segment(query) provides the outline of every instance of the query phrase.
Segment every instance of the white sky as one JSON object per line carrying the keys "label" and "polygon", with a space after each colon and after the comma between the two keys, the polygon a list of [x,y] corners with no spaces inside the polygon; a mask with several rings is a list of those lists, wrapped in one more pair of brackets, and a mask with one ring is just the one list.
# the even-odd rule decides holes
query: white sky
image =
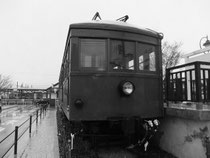
{"label": "white sky", "polygon": [[188,53],[199,49],[199,40],[208,34],[210,39],[210,0],[0,0],[0,74],[9,75],[14,82],[14,86],[18,83],[26,84],[35,88],[47,88],[58,81],[60,67],[65,45],[69,24],[76,22],[82,22],[91,20],[95,13],[98,11],[104,20],[114,20],[126,15],[130,16],[127,22],[135,25],[152,29],[156,31],[164,33],[164,41],[175,42],[183,42],[182,51]]}

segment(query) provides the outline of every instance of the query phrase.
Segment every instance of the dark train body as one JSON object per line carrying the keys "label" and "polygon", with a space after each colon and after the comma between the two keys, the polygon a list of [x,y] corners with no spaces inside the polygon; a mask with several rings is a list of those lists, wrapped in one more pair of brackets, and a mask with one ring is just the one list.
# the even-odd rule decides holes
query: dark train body
{"label": "dark train body", "polygon": [[[68,120],[73,124],[72,133],[77,133],[76,124],[80,124],[80,128],[84,128],[91,133],[100,133],[101,124],[105,125],[106,130],[112,127],[114,121],[123,133],[129,130],[130,133],[135,133],[136,126],[136,120],[140,121],[145,120],[154,120],[163,115],[162,90],[162,68],[161,43],[162,35],[149,29],[138,28],[123,22],[92,21],[92,22],[72,24],[69,29],[60,73],[59,84],[59,98],[61,106]],[[135,120],[132,127],[128,120]],[[125,127],[124,122],[129,122]]]}

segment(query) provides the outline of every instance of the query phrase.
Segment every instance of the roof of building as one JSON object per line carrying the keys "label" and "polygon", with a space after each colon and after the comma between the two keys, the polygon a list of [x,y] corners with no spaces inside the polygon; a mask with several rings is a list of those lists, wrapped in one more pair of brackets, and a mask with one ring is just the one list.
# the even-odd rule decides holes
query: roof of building
{"label": "roof of building", "polygon": [[203,54],[209,51],[210,51],[210,45],[209,47],[205,47],[205,48],[194,51],[185,55],[182,56],[185,58],[190,58],[190,57]]}

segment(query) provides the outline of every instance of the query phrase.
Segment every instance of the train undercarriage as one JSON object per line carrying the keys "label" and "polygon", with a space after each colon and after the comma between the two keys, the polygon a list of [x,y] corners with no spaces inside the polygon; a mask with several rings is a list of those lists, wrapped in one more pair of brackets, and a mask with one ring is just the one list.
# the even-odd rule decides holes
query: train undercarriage
{"label": "train undercarriage", "polygon": [[58,135],[59,144],[60,150],[60,158],[107,158],[105,157],[113,158],[119,158],[124,157],[128,158],[145,157],[153,157],[174,158],[174,156],[166,152],[161,150],[158,146],[154,145],[154,139],[152,139],[154,135],[156,136],[160,134],[158,131],[158,125],[155,124],[155,120],[143,120],[139,118],[122,120],[121,121],[113,120],[98,122],[94,121],[90,122],[70,122],[66,117],[60,107],[57,111]]}
{"label": "train undercarriage", "polygon": [[140,146],[144,145],[145,147],[144,151],[145,150],[146,152],[146,147],[152,137],[157,131],[159,125],[159,121],[157,119],[151,120],[143,120],[140,118],[130,118],[132,119],[127,119],[102,121],[79,121],[81,122],[70,121],[72,149],[74,148],[74,138],[77,137],[81,137],[85,139],[92,140],[92,143],[99,143],[100,146],[101,140],[104,144],[104,141],[108,143],[109,143],[109,139],[111,140],[116,138],[117,141],[120,138],[124,138],[124,145],[130,145],[130,147],[135,146]]}
{"label": "train undercarriage", "polygon": [[70,121],[70,138],[69,143],[70,145],[71,157],[77,157],[78,153],[86,155],[91,151],[96,151],[100,148],[109,147],[120,147],[129,150],[137,149],[146,152],[150,141],[150,140],[154,135],[157,131],[160,122],[156,119],[152,120],[144,120],[140,118],[129,118],[131,119],[125,118],[127,119],[113,119],[105,121]]}

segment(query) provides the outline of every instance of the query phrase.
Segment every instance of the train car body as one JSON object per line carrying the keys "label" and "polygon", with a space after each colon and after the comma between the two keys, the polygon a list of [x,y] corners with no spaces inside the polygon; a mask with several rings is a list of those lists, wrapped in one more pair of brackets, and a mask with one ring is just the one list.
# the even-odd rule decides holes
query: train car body
{"label": "train car body", "polygon": [[[141,29],[134,27],[122,22],[108,22],[94,21],[94,22],[75,24],[70,25],[62,66],[60,80],[60,99],[64,111],[69,120],[105,120],[109,118],[114,118],[139,116],[143,118],[152,118],[162,116],[162,90],[161,41],[161,36],[156,32],[146,29]],[[124,95],[120,92],[119,87],[122,81],[128,81],[133,84],[134,92],[129,96]],[[76,103],[81,101],[80,105]]]}
{"label": "train car body", "polygon": [[88,125],[88,127],[99,126],[101,122],[120,121],[124,131],[132,131],[123,125],[123,120],[127,120],[135,118],[144,119],[154,119],[163,116],[162,83],[162,64],[161,43],[162,35],[152,30],[135,27],[124,22],[112,21],[92,21],[90,22],[71,24],[69,28],[59,79],[59,93],[60,103],[63,110],[68,119],[72,123],[79,122]]}

